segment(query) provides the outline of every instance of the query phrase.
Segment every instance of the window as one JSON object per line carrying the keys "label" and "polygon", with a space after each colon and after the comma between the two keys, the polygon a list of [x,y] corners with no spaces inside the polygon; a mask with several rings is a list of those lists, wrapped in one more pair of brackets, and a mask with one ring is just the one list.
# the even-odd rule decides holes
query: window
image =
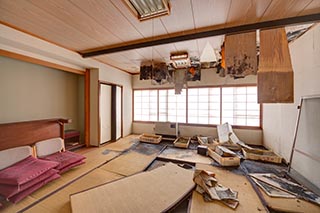
{"label": "window", "polygon": [[158,113],[157,103],[158,97],[157,90],[135,90],[134,93],[134,120],[139,121],[158,121],[157,117]]}
{"label": "window", "polygon": [[180,95],[175,95],[173,89],[134,90],[134,121],[148,121],[175,122],[193,124],[216,125],[227,122],[232,125],[241,126],[260,126],[260,106],[257,102],[257,86],[241,86],[239,87],[218,87],[192,88],[184,89]]}
{"label": "window", "polygon": [[257,102],[257,87],[252,86],[250,87],[222,87],[222,123],[227,122],[232,125],[247,126],[260,126],[260,106]]}
{"label": "window", "polygon": [[168,89],[170,90],[159,90],[159,121],[166,121],[175,122],[186,123],[186,91],[187,90],[183,89],[180,95],[175,95],[175,93],[173,89]]}
{"label": "window", "polygon": [[201,124],[220,124],[220,88],[190,88],[192,89],[188,89],[188,123]]}

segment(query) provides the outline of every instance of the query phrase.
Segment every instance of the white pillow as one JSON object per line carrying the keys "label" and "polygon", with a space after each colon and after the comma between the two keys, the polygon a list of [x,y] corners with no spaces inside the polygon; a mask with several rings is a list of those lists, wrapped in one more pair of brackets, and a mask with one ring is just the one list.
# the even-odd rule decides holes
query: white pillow
{"label": "white pillow", "polygon": [[17,147],[4,150],[0,151],[0,170],[1,170],[10,166],[32,155],[32,148],[29,146],[20,146],[22,147]]}
{"label": "white pillow", "polygon": [[41,141],[40,141],[35,144],[37,157],[41,157],[49,155],[60,151],[64,149],[64,140],[61,138],[51,138],[53,139],[49,139]]}

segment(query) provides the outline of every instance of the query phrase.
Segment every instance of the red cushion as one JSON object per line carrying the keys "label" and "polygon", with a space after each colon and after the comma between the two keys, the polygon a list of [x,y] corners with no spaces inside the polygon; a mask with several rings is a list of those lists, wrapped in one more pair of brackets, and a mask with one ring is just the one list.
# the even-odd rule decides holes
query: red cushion
{"label": "red cushion", "polygon": [[42,159],[52,161],[60,163],[59,164],[55,169],[60,170],[68,166],[83,160],[85,159],[85,157],[79,154],[72,152],[68,151],[64,151],[66,152],[60,152],[49,155],[41,158]]}
{"label": "red cushion", "polygon": [[17,185],[21,185],[36,178],[51,169],[52,169],[58,165],[58,163],[56,162],[52,162],[44,160],[37,159],[31,156],[30,156],[15,164],[0,171],[0,183],[4,184]]}
{"label": "red cushion", "polygon": [[60,168],[59,174],[61,174],[68,171],[74,167],[78,166],[85,163],[85,161],[81,161],[83,160],[76,162],[65,167],[61,169]]}
{"label": "red cushion", "polygon": [[7,198],[11,197],[20,192],[38,183],[39,182],[43,181],[54,175],[58,173],[58,170],[52,169],[48,171],[34,179],[24,184],[20,185],[21,186],[16,185],[0,184],[0,194]]}
{"label": "red cushion", "polygon": [[51,181],[52,181],[60,177],[60,175],[56,174],[55,174],[50,177],[40,182],[39,182],[28,188],[9,198],[8,200],[14,203],[16,203],[18,202],[32,193],[43,186]]}

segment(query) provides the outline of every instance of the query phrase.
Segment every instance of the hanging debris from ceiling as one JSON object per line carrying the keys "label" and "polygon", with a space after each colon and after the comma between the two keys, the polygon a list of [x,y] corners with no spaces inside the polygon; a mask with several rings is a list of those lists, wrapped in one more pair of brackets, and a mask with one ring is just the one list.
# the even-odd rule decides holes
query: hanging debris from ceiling
{"label": "hanging debris from ceiling", "polygon": [[140,69],[140,80],[145,80],[152,79],[152,69],[153,69],[152,65],[148,66],[144,65],[145,66],[141,66]]}
{"label": "hanging debris from ceiling", "polygon": [[152,84],[160,84],[171,83],[173,81],[172,78],[172,70],[171,73],[170,73],[166,64],[167,63],[157,63],[159,64],[155,64],[152,70]]}
{"label": "hanging debris from ceiling", "polygon": [[257,56],[256,31],[251,32],[239,34],[230,35],[226,35],[225,40],[225,59],[226,73],[235,79],[239,78],[243,78],[248,75],[254,74],[255,76],[257,73]]}

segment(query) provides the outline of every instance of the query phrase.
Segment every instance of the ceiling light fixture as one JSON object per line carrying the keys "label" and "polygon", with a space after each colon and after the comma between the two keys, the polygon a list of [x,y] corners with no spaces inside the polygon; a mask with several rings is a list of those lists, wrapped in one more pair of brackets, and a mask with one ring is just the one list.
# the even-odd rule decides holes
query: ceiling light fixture
{"label": "ceiling light fixture", "polygon": [[168,0],[123,0],[129,7],[137,17],[140,21],[146,20],[157,17],[165,15],[168,15],[170,12],[170,5]]}
{"label": "ceiling light fixture", "polygon": [[188,57],[188,53],[186,52],[181,52],[183,53],[179,53],[171,54],[170,56],[170,60],[172,61],[175,68],[185,68],[189,66],[190,65],[190,61]]}

